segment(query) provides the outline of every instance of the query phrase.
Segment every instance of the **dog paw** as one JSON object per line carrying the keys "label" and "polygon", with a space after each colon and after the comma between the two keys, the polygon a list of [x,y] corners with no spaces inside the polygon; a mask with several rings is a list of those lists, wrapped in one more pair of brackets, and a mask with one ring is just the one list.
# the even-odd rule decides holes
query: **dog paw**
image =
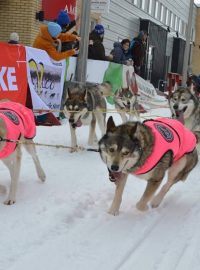
{"label": "dog paw", "polygon": [[17,201],[10,199],[6,199],[8,200],[4,201],[4,204],[7,205],[12,205]]}
{"label": "dog paw", "polygon": [[146,204],[139,202],[136,204],[136,208],[140,211],[147,211],[148,210],[148,206]]}
{"label": "dog paw", "polygon": [[161,202],[159,198],[158,197],[154,197],[152,201],[151,202],[151,207],[153,208],[157,208],[160,204]]}
{"label": "dog paw", "polygon": [[45,182],[46,178],[46,176],[44,172],[43,171],[38,174],[39,178],[42,182]]}
{"label": "dog paw", "polygon": [[70,153],[74,153],[79,151],[79,150],[78,146],[74,146],[76,147],[71,147],[69,151]]}
{"label": "dog paw", "polygon": [[118,216],[119,214],[119,209],[116,209],[112,208],[114,209],[110,208],[108,212],[110,214],[114,216]]}

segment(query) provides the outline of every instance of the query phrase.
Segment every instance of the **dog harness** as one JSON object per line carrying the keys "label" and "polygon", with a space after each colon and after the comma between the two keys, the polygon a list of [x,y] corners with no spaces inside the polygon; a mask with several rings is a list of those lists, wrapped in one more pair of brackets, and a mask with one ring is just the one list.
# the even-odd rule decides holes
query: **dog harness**
{"label": "dog harness", "polygon": [[[0,119],[2,119],[5,124],[6,128],[6,134],[4,139],[10,140],[14,140],[14,141],[19,139],[22,134],[26,139],[31,139],[35,136],[36,130],[36,129],[33,112],[32,111],[21,104],[13,102],[4,102],[0,103]],[[0,159],[6,158],[7,157],[15,150],[16,146],[16,142],[6,142],[4,147],[0,150]]]}
{"label": "dog harness", "polygon": [[148,120],[143,123],[151,129],[155,139],[155,143],[151,155],[147,159],[145,163],[138,169],[132,173],[137,175],[146,173],[153,169],[167,151],[172,151],[173,155],[173,161],[179,160],[184,154],[192,152],[195,148],[197,143],[196,137],[193,133],[177,120],[173,119],[165,118],[159,118],[155,120]]}

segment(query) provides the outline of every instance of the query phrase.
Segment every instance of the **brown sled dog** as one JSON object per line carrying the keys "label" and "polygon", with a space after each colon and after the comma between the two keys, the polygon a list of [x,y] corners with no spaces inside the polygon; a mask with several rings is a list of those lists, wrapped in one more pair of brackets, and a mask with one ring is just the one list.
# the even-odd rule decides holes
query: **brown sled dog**
{"label": "brown sled dog", "polygon": [[[142,197],[136,205],[139,210],[143,211],[148,209],[148,203],[151,202],[151,207],[158,207],[171,186],[180,180],[184,181],[187,177],[190,171],[194,168],[197,163],[198,159],[196,148],[196,138],[194,134],[178,121],[174,119],[163,118],[159,118],[155,120],[148,120],[143,123],[137,122],[128,122],[119,126],[115,126],[112,116],[107,121],[107,129],[106,133],[99,142],[99,149],[101,157],[108,169],[109,173],[109,177],[111,181],[115,182],[116,188],[114,198],[108,213],[118,215],[124,188],[129,173],[147,180],[147,186]],[[163,185],[157,196],[155,194],[164,177],[166,170],[168,170],[168,179],[167,183]],[[158,149],[163,150],[158,153],[153,151]],[[174,130],[174,125],[176,125],[176,130]],[[185,141],[184,133],[187,138]]]}

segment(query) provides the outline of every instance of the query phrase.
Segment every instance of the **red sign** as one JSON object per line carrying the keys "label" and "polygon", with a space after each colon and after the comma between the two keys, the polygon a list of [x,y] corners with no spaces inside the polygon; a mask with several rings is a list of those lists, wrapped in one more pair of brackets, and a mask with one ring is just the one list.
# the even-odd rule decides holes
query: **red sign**
{"label": "red sign", "polygon": [[64,10],[66,9],[69,15],[71,20],[75,20],[76,2],[76,0],[42,0],[42,8],[44,12],[44,14],[45,20],[54,21],[57,17],[60,10]]}
{"label": "red sign", "polygon": [[8,99],[12,101],[18,102],[25,105],[26,101],[27,93],[27,77],[26,58],[26,54],[25,47],[21,45],[16,45],[4,43],[0,43],[0,99]]}

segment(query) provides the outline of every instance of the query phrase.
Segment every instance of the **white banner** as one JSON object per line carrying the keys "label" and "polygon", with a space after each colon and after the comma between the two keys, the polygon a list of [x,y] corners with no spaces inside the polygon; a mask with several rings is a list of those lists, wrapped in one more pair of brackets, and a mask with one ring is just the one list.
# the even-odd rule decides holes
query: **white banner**
{"label": "white banner", "polygon": [[100,13],[107,13],[109,12],[110,4],[110,0],[101,0],[97,1],[99,0],[94,1],[96,0],[91,0],[91,12]]}
{"label": "white banner", "polygon": [[[121,87],[125,87],[129,86],[133,92],[139,94],[138,100],[141,105],[146,109],[153,108],[161,106],[168,106],[168,102],[166,98],[157,94],[156,90],[152,84],[136,74],[133,67],[119,64],[112,63],[107,61],[88,60],[87,65],[87,70],[86,81],[96,83],[101,83],[104,81],[109,81],[112,85],[113,89],[113,93]],[[76,63],[76,58],[70,57],[67,67],[67,81],[74,78]]]}
{"label": "white banner", "polygon": [[[65,60],[59,61],[55,61],[51,59],[45,51],[29,47],[26,47],[27,74],[32,100],[33,110],[42,109],[46,109],[59,110],[60,108],[63,91],[66,61]],[[59,115],[59,112],[55,112],[54,115],[57,116]]]}

